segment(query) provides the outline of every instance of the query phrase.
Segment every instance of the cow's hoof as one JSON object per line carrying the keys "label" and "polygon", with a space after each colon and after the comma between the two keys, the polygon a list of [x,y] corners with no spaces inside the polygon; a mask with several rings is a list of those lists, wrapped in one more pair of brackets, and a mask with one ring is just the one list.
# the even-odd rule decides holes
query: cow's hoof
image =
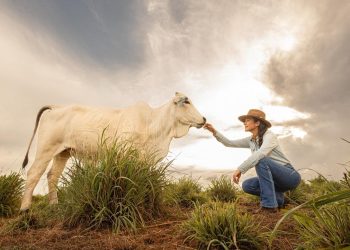
{"label": "cow's hoof", "polygon": [[25,208],[27,209],[21,209],[19,213],[21,214],[19,215],[25,215],[29,214],[29,210],[30,212],[29,208]]}

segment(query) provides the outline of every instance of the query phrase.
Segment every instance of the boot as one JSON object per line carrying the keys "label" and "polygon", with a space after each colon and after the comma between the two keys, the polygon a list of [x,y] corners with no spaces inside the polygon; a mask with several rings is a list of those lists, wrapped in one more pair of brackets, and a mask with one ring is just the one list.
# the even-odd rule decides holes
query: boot
{"label": "boot", "polygon": [[253,211],[252,213],[255,214],[270,213],[276,213],[278,212],[278,208],[261,207],[260,207],[259,208]]}

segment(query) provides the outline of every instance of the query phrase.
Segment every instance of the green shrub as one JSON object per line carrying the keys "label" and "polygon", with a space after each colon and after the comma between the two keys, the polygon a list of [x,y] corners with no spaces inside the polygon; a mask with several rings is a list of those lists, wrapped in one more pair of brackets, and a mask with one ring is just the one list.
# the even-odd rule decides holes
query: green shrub
{"label": "green shrub", "polygon": [[12,173],[8,175],[1,175],[0,178],[0,216],[4,216],[6,217],[14,215],[18,210],[24,185],[24,181],[21,177],[19,173]]}
{"label": "green shrub", "polygon": [[168,184],[166,189],[167,197],[167,202],[170,203],[174,203],[179,205],[182,207],[193,207],[195,203],[203,203],[207,200],[204,193],[202,192],[202,188],[200,184],[195,180],[190,177],[181,177],[181,178],[174,182]]}
{"label": "green shrub", "polygon": [[96,155],[79,155],[72,166],[61,180],[62,186],[59,190],[60,206],[64,212],[65,223],[70,226],[74,226],[80,224],[88,226],[90,228],[111,227],[115,232],[124,229],[133,231],[144,224],[144,219],[150,219],[161,211],[161,203],[163,191],[166,181],[165,172],[168,164],[157,162],[153,154],[141,154],[132,144],[125,142],[116,142],[109,144],[102,142]]}
{"label": "green shrub", "polygon": [[187,236],[186,241],[195,240],[199,243],[199,247],[206,247],[212,249],[215,247],[221,249],[258,249],[262,242],[258,232],[260,225],[248,214],[241,214],[236,211],[236,204],[230,203],[213,202],[211,203],[207,203],[201,206],[197,205],[196,206],[189,220],[182,225],[182,229],[185,235]]}
{"label": "green shrub", "polygon": [[341,249],[350,246],[350,207],[346,204],[338,204],[326,207],[323,207],[319,209],[315,207],[313,209],[314,216],[310,216],[303,214],[295,214],[294,217],[300,225],[299,231],[300,233],[302,242],[301,247],[308,249]]}
{"label": "green shrub", "polygon": [[231,202],[236,200],[237,196],[237,190],[235,186],[231,183],[230,179],[226,176],[221,176],[220,178],[216,178],[212,179],[207,190],[209,196],[212,200],[226,202]]}

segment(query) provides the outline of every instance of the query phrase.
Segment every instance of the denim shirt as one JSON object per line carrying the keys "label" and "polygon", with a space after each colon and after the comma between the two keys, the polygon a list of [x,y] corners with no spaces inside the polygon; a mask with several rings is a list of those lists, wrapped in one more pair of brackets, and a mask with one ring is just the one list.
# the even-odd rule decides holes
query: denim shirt
{"label": "denim shirt", "polygon": [[252,155],[241,164],[238,168],[241,172],[243,174],[253,167],[263,158],[267,156],[278,163],[283,165],[290,164],[290,162],[283,153],[280,146],[279,147],[277,136],[271,131],[267,130],[263,137],[263,143],[259,149],[258,140],[253,140],[252,136],[240,139],[234,140],[230,140],[223,136],[221,133],[217,132],[214,135],[216,139],[224,145],[228,147],[245,148],[251,148]]}

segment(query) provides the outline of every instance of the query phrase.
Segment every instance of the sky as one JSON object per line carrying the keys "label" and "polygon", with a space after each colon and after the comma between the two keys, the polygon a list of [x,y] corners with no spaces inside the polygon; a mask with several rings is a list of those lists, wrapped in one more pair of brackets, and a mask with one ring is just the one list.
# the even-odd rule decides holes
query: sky
{"label": "sky", "polygon": [[[306,179],[316,171],[332,179],[340,179],[345,168],[341,164],[350,161],[350,145],[340,138],[350,139],[349,127],[350,121],[350,15],[350,2],[345,0],[274,1],[230,0],[131,0],[127,1],[59,0],[2,0],[0,7],[0,173],[19,171],[34,127],[36,114],[41,107],[48,104],[68,105],[73,104],[122,108],[140,101],[148,102],[152,107],[157,107],[169,101],[177,91],[186,94],[201,113],[218,130],[231,139],[248,136],[237,117],[247,112],[251,108],[263,109],[272,124],[272,131],[278,134],[280,143],[286,155]],[[217,142],[207,130],[192,128],[186,137],[172,140],[168,159],[175,159],[173,166],[176,171],[194,175],[229,174],[243,162],[250,154],[249,150],[228,148]],[[34,159],[35,145],[30,151],[30,160]],[[246,176],[254,175],[254,168]]]}

